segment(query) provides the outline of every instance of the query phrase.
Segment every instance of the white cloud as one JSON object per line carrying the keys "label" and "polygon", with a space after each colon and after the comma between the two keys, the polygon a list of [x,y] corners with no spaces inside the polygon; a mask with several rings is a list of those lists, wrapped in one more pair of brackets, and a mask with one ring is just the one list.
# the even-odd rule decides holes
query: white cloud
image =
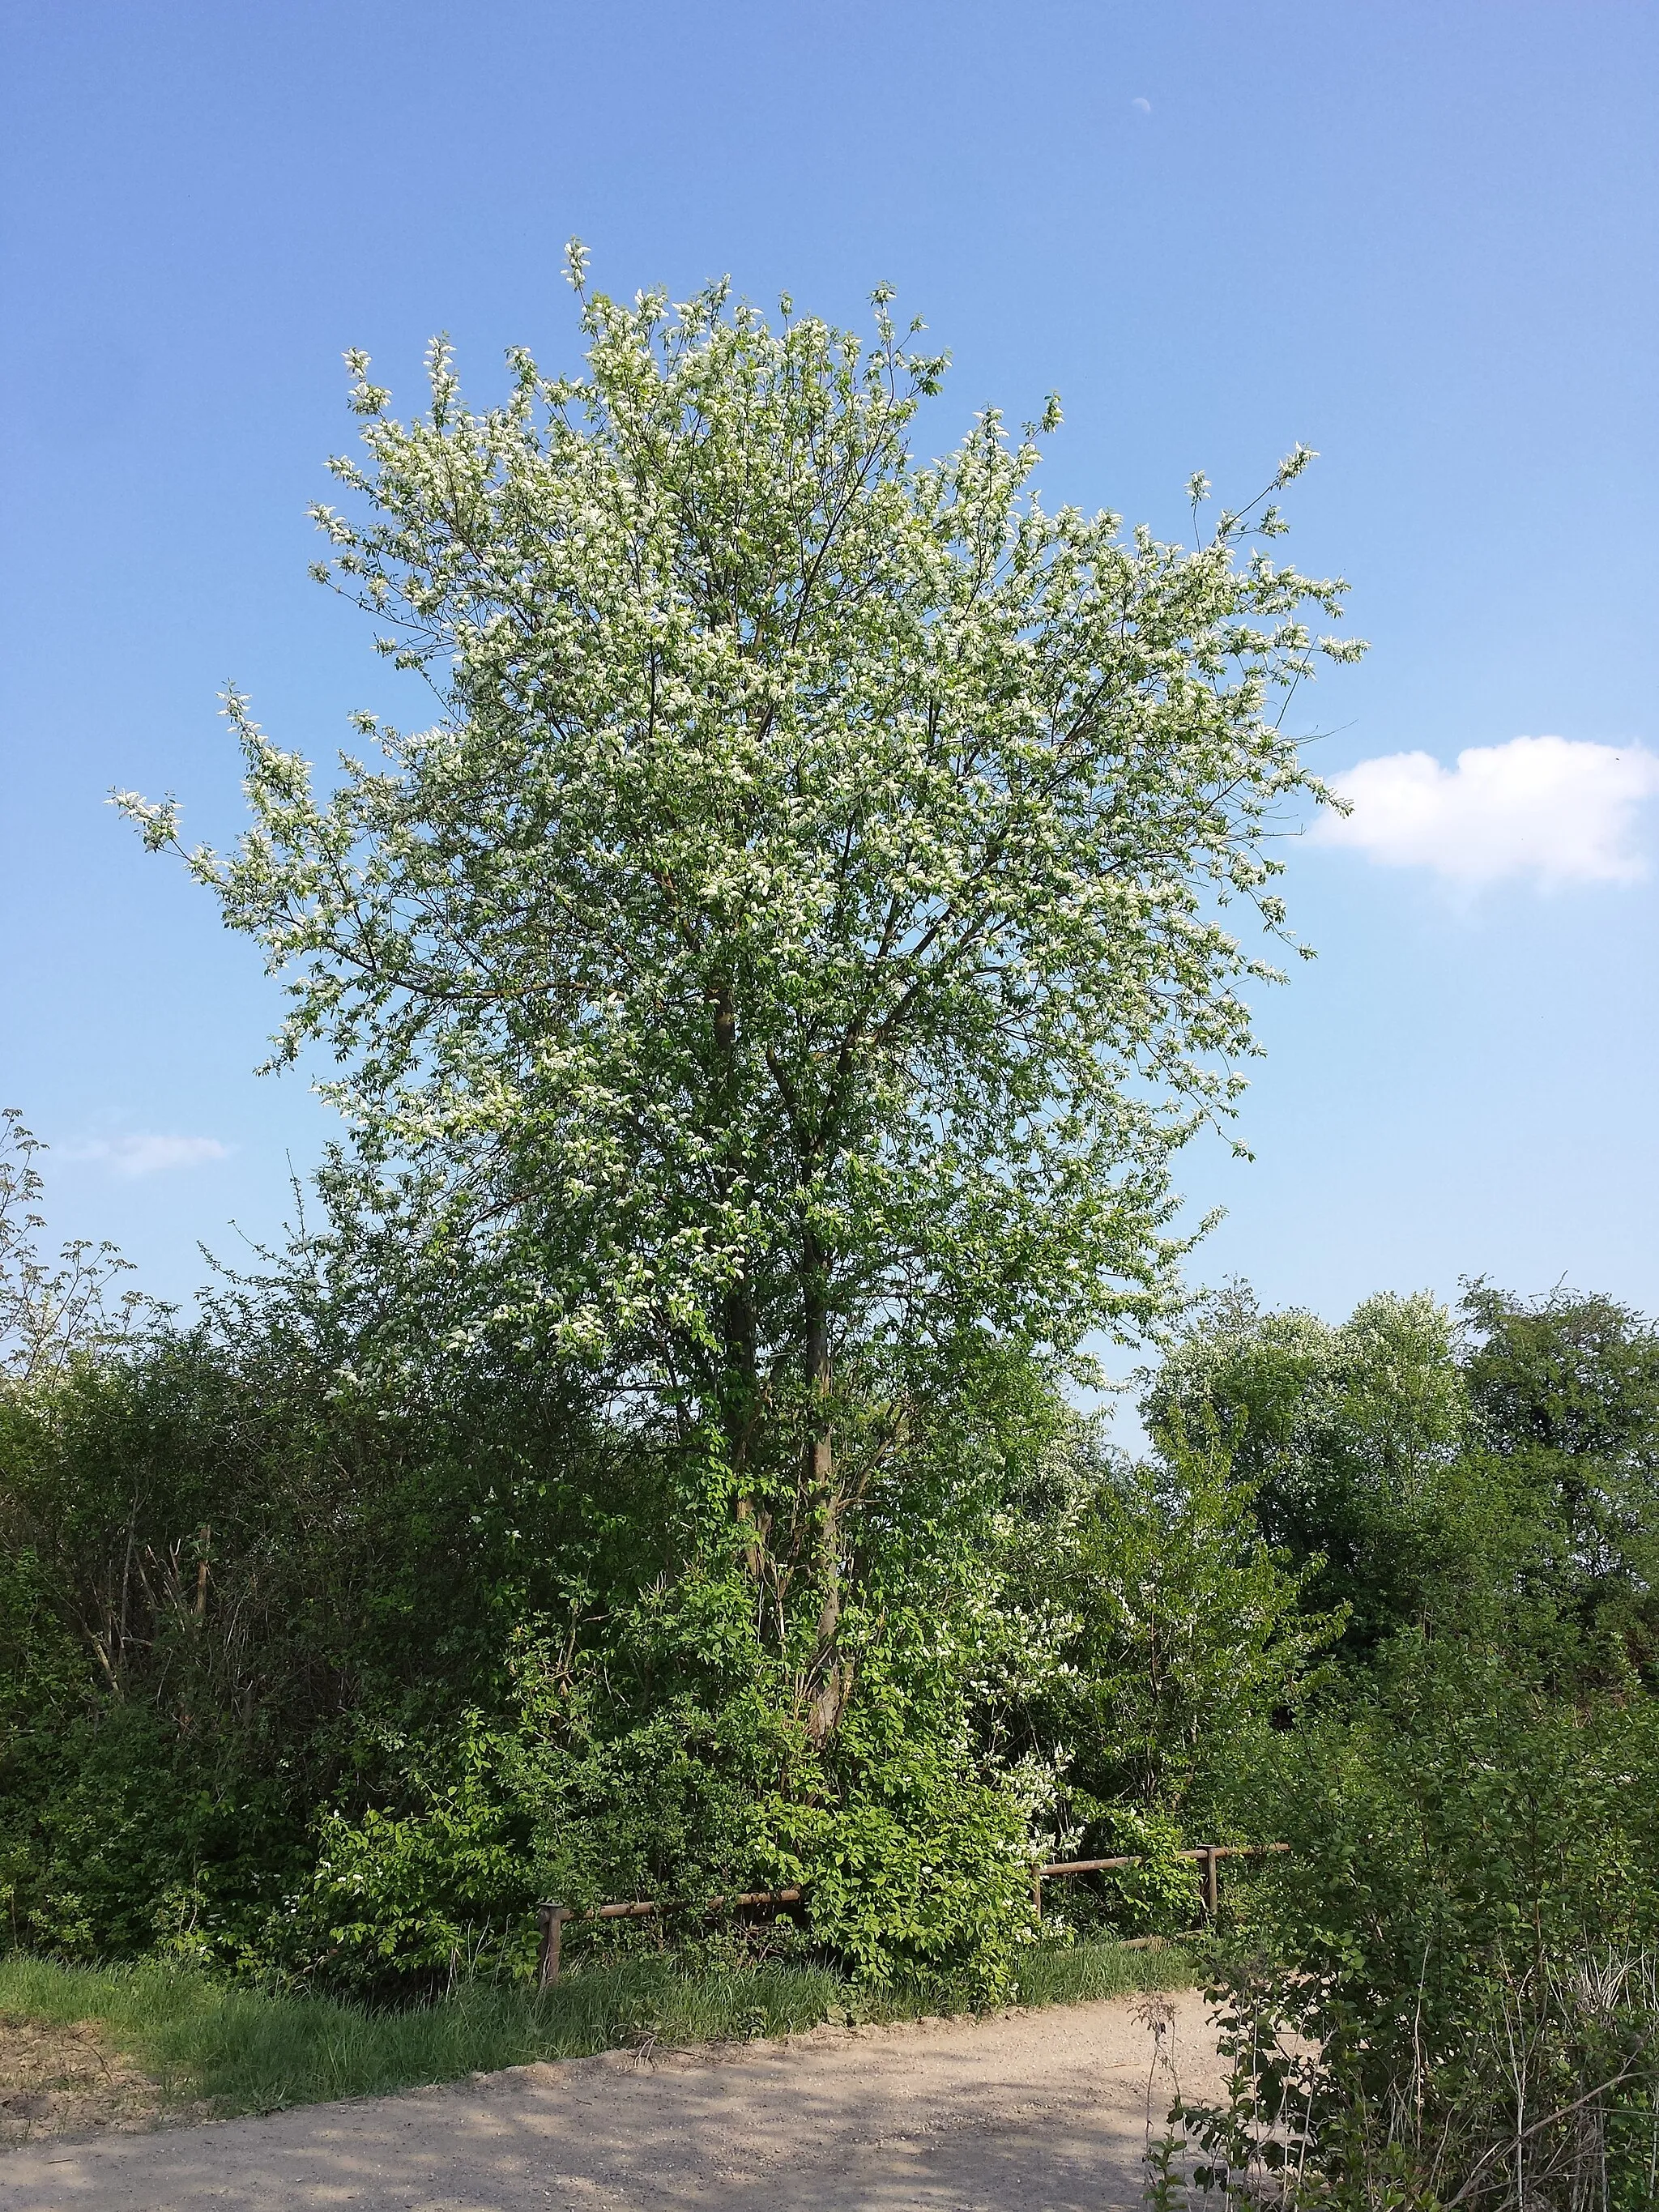
{"label": "white cloud", "polygon": [[1346,818],[1326,813],[1313,831],[1317,842],[1355,848],[1382,866],[1426,867],[1465,887],[1528,876],[1547,885],[1637,880],[1648,873],[1648,858],[1638,839],[1639,807],[1659,794],[1659,756],[1638,744],[1620,747],[1552,736],[1522,737],[1499,744],[1464,750],[1451,769],[1421,750],[1378,757],[1328,779],[1353,805]]}
{"label": "white cloud", "polygon": [[216,1138],[133,1133],[108,1138],[92,1138],[56,1146],[58,1158],[69,1161],[100,1163],[125,1177],[136,1178],[172,1170],[193,1167],[229,1158],[232,1148]]}

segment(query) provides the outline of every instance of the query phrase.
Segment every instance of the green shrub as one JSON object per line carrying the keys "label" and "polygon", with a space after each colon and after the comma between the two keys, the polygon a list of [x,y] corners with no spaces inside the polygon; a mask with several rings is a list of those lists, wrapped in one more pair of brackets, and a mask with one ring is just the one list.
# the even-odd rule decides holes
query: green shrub
{"label": "green shrub", "polygon": [[1242,1889],[1242,1937],[1218,1984],[1238,2067],[1232,2108],[1195,2118],[1212,2148],[1236,2167],[1302,2157],[1337,2204],[1358,2208],[1460,2203],[1476,2212],[1523,2203],[1650,2207],[1659,2129],[1659,1712],[1650,1699],[1568,1704],[1528,1681],[1501,1655],[1438,1649],[1407,1639],[1387,1652],[1375,1694],[1357,1714],[1329,1716],[1283,1744],[1276,1771],[1249,1778],[1252,1790],[1267,1791],[1292,1854],[1265,1863]]}

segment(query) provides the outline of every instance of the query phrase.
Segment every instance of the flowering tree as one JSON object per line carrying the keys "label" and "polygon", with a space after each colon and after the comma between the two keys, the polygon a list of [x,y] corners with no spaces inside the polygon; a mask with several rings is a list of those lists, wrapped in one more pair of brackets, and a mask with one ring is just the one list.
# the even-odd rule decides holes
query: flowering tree
{"label": "flowering tree", "polygon": [[35,1159],[46,1147],[23,1123],[19,1109],[0,1109],[0,1379],[28,1387],[64,1370],[77,1354],[105,1351],[129,1341],[166,1310],[133,1289],[116,1291],[116,1284],[131,1267],[112,1244],[77,1238],[64,1245],[55,1262],[43,1257],[35,1239],[46,1219],[38,1211],[45,1188]]}
{"label": "flowering tree", "polygon": [[[1240,979],[1269,973],[1230,935],[1220,908],[1237,899],[1281,928],[1263,835],[1311,782],[1279,718],[1318,653],[1346,660],[1357,646],[1309,635],[1304,608],[1337,617],[1343,587],[1273,564],[1274,508],[1226,514],[1194,551],[1036,497],[1030,480],[1058,405],[1015,441],[989,411],[943,461],[915,458],[911,426],[945,370],[876,293],[872,345],[783,306],[775,325],[717,286],[685,306],[592,294],[571,249],[589,349],[585,375],[550,378],[516,350],[507,403],[481,415],[464,405],[447,347],[433,349],[428,411],[406,425],[350,354],[368,459],[333,465],[363,512],[316,511],[332,551],[318,570],[373,615],[382,653],[435,688],[441,717],[417,735],[358,718],[374,758],[347,761],[328,793],[230,697],[255,824],[228,858],[197,848],[189,866],[291,984],[283,1054],[324,1043],[367,1171],[398,1161],[420,1193],[423,1237],[491,1286],[476,1325],[512,1331],[659,1407],[704,1472],[813,1736],[834,1730],[849,1689],[842,1607],[870,1529],[891,1525],[931,1423],[1011,1359],[1064,1364],[1092,1330],[1127,1328],[1155,1309],[1170,1268],[1169,1155],[1201,1119],[1230,1110],[1250,1031]],[[122,795],[152,848],[177,843],[176,809]]]}

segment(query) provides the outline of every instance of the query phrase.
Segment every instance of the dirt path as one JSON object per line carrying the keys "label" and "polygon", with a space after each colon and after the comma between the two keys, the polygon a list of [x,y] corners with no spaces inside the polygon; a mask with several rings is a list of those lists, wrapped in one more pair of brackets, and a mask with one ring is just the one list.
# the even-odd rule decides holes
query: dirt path
{"label": "dirt path", "polygon": [[[402,2096],[304,2108],[270,2117],[74,2144],[61,2139],[0,2154],[0,2212],[192,2212],[208,2207],[292,2212],[351,2204],[366,2212],[1124,2212],[1141,2204],[1141,2166],[1156,2043],[1134,1998],[965,2021],[938,2021],[890,2029],[822,2030],[783,2042],[639,2058],[629,2053],[522,2069]],[[1219,2073],[1200,1999],[1185,1994],[1169,2000],[1175,2061],[1184,2089],[1209,2089]],[[1150,2102],[1158,2128],[1171,2097],[1170,2075],[1159,2069]]]}

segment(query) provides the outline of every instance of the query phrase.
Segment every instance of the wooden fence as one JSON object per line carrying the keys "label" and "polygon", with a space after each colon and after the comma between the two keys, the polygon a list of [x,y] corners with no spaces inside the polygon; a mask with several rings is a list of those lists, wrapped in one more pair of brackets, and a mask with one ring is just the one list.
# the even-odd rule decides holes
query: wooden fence
{"label": "wooden fence", "polygon": [[[1181,1850],[1176,1856],[1200,1863],[1204,1906],[1212,1918],[1218,1907],[1218,1862],[1224,1858],[1290,1850],[1288,1843],[1273,1843],[1255,1845],[1208,1845]],[[1145,1855],[1135,1854],[1049,1863],[1033,1869],[1032,1897],[1036,1915],[1041,1919],[1042,1883],[1048,1880],[1121,1868],[1142,1863]]]}
{"label": "wooden fence", "polygon": [[[605,1904],[582,1911],[548,1900],[538,1907],[541,1936],[538,1978],[544,1988],[560,1979],[562,1929],[566,1923],[659,1916],[667,1907],[655,1900]],[[1183,1850],[1177,1856],[1200,1863],[1205,1910],[1212,1918],[1218,1906],[1218,1863],[1222,1858],[1289,1850],[1287,1843],[1253,1845],[1207,1845]],[[1047,1881],[1123,1868],[1140,1863],[1145,1855],[1133,1854],[1085,1860],[1045,1863],[1032,1869],[1032,1900],[1036,1917],[1041,1919],[1042,1884]],[[711,1914],[728,1910],[775,1907],[799,1903],[805,1893],[799,1887],[773,1891],[741,1893],[709,1899],[702,1910]]]}

